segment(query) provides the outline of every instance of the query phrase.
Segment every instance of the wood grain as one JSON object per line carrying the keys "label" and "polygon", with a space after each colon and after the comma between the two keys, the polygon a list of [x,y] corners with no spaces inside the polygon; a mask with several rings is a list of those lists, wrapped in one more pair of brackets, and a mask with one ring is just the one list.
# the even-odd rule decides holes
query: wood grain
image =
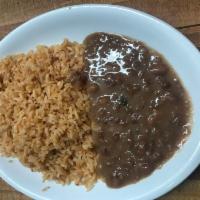
{"label": "wood grain", "polygon": [[178,27],[192,25],[200,24],[200,17],[199,13],[200,7],[200,0],[142,0],[144,1],[138,0],[79,0],[41,0],[43,1],[35,0],[20,0],[22,1],[16,0],[1,0],[0,9],[2,11],[0,15],[1,17],[1,26],[10,24],[14,24],[20,22],[22,22],[45,11],[52,9],[69,5],[84,3],[109,3],[127,6],[141,10],[163,19],[168,22],[174,26]]}
{"label": "wood grain", "polygon": [[[126,6],[140,10],[146,12],[166,21],[167,22],[178,29],[190,39],[196,46],[200,48],[200,0],[106,0],[40,0],[0,0],[0,39],[2,38],[9,32],[24,22],[31,18],[49,10],[70,5],[78,4],[83,3],[107,3]],[[160,198],[160,200],[200,200],[200,166],[190,177],[179,186],[169,193]],[[0,180],[0,200],[29,200],[31,199],[16,191],[11,187],[6,184],[1,178]]]}
{"label": "wood grain", "polygon": [[176,188],[171,192],[163,197],[160,198],[160,200],[176,200],[174,199],[179,200],[195,200],[200,199],[200,182],[199,180],[195,180],[191,181],[192,180],[186,180],[185,182],[180,185],[180,186]]}
{"label": "wood grain", "polygon": [[142,0],[123,0],[125,1],[117,0],[107,0],[109,1],[101,0],[95,0],[91,1],[87,0],[41,0],[43,1],[35,0],[20,0],[0,0],[0,38],[2,38],[9,32],[22,23],[35,16],[49,10],[69,5],[84,3],[109,3],[113,4],[126,6],[141,10],[146,12],[166,21],[170,24],[178,28],[196,45],[200,48],[200,16],[199,12],[200,8],[200,0]]}
{"label": "wood grain", "polygon": [[198,47],[200,47],[200,25],[196,25],[196,26],[187,27],[183,28],[180,28],[180,31],[185,35]]}
{"label": "wood grain", "polygon": [[2,191],[4,192],[0,192],[0,199],[3,200],[29,200],[31,199],[22,194],[18,192],[12,192]]}

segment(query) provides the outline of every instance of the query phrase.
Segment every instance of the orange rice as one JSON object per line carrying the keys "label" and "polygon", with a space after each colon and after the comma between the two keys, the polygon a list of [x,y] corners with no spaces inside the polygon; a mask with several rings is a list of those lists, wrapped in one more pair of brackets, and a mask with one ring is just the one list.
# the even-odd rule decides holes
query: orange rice
{"label": "orange rice", "polygon": [[35,51],[31,51],[27,54],[22,54],[8,57],[0,61],[0,151],[2,155],[17,157],[21,162],[32,170],[42,172],[44,179],[52,179],[63,184],[73,182],[78,185],[81,184],[89,188],[95,183],[97,178],[95,173],[96,165],[96,155],[94,151],[92,138],[90,121],[88,117],[89,106],[89,102],[86,90],[73,87],[69,80],[71,75],[74,71],[81,71],[83,68],[83,53],[84,49],[82,45],[65,40],[62,44],[49,47],[39,45]]}

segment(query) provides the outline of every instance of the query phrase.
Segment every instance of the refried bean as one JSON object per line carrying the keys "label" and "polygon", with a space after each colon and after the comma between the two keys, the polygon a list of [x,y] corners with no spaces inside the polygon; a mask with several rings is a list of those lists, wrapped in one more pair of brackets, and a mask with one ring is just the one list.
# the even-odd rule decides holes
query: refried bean
{"label": "refried bean", "polygon": [[162,55],[153,50],[143,43],[123,36],[105,33],[93,33],[86,38],[84,42],[85,46],[85,76],[87,76],[87,91],[91,101],[90,118],[92,122],[93,138],[98,156],[98,163],[97,172],[98,176],[104,180],[108,186],[118,188],[137,181],[151,174],[157,168],[170,158],[183,142],[185,137],[190,133],[190,112],[191,106],[189,98],[180,80]]}

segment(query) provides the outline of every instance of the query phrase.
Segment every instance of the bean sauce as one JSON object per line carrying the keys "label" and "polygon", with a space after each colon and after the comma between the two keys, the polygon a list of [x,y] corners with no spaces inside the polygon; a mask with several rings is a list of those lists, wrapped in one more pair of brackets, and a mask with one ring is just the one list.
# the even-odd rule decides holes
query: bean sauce
{"label": "bean sauce", "polygon": [[190,132],[190,113],[191,105],[187,94],[179,78],[166,61],[162,55],[153,50],[143,43],[123,36],[105,33],[93,33],[86,38],[84,42],[85,46],[85,74],[87,78],[87,89],[91,102],[90,117],[92,121],[93,138],[98,156],[98,165],[97,170],[98,176],[104,180],[110,187],[118,188],[137,181],[151,174],[157,168],[173,155],[176,150],[180,147],[186,137]]}

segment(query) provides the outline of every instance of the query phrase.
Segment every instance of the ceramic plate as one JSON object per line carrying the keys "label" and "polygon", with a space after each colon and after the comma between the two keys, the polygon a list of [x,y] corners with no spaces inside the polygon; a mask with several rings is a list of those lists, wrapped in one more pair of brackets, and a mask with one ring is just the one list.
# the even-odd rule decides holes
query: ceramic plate
{"label": "ceramic plate", "polygon": [[[39,16],[31,20],[20,26],[5,37],[0,43],[0,56],[3,57],[7,55],[15,53],[26,52],[39,44],[44,44],[49,45],[63,42],[64,37],[74,41],[82,42],[87,35],[93,32],[102,31],[121,34],[137,39],[141,40],[164,55],[174,68],[182,80],[192,100],[193,108],[193,122],[192,133],[184,145],[161,169],[157,169],[152,175],[134,184],[118,189],[113,189],[109,188],[103,183],[99,181],[91,191],[87,192],[84,187],[76,186],[72,184],[63,186],[52,182],[42,182],[41,174],[31,172],[31,170],[23,166],[15,159],[10,163],[8,158],[0,157],[0,174],[2,178],[16,189],[37,200],[100,200],[104,199],[107,200],[111,199],[120,200],[148,200],[157,198],[172,189],[182,181],[197,167],[200,162],[200,94],[199,90],[200,86],[199,76],[200,72],[200,54],[193,44],[180,33],[176,30],[161,20],[139,11],[123,7],[107,5],[91,5],[81,5],[63,8],[52,11]],[[41,190],[50,185],[50,189],[45,192]]]}

